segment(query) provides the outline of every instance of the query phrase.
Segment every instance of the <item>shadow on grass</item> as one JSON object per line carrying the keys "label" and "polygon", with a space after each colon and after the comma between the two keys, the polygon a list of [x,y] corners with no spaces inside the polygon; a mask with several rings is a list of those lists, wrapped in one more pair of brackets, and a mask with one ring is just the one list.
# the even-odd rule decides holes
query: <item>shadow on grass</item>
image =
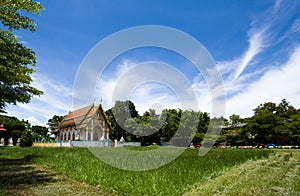
{"label": "shadow on grass", "polygon": [[30,160],[34,157],[30,156],[27,156],[24,158],[10,158],[0,159],[0,182],[1,186],[5,189],[5,192],[9,192],[14,191],[23,190],[29,187],[33,186],[37,186],[41,184],[45,184],[50,182],[54,182],[56,181],[54,177],[56,175],[49,172],[41,170],[36,167],[32,164]]}

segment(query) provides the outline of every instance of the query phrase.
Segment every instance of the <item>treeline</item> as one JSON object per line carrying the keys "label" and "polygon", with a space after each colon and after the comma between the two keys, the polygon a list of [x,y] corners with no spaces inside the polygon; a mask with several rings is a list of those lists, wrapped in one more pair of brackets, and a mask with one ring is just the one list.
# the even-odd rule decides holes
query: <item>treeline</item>
{"label": "treeline", "polygon": [[106,111],[107,117],[113,128],[113,132],[109,135],[113,141],[115,139],[119,140],[123,137],[127,141],[138,141],[142,142],[142,145],[149,145],[153,143],[159,144],[163,141],[169,141],[173,137],[193,137],[195,142],[199,142],[203,139],[210,121],[209,113],[203,112],[197,112],[188,110],[184,111],[180,109],[164,109],[160,115],[156,114],[156,111],[151,109],[140,115],[136,110],[133,102],[129,101],[116,101],[114,107]]}
{"label": "treeline", "polygon": [[[290,105],[284,98],[279,104],[268,102],[261,104],[253,110],[254,112],[253,116],[248,118],[242,119],[237,115],[232,115],[229,121],[225,122],[226,128],[222,131],[222,135],[219,137],[218,142],[223,143],[229,145],[249,145],[266,144],[273,143],[277,145],[300,145],[299,141],[300,137],[300,109],[297,109]],[[238,125],[243,125],[241,127]]]}
{"label": "treeline", "polygon": [[8,146],[10,138],[12,139],[12,142],[14,146],[17,144],[18,140],[19,140],[21,146],[31,146],[33,142],[33,141],[42,140],[50,140],[50,133],[47,127],[43,126],[35,125],[31,126],[31,125],[28,121],[22,120],[17,119],[19,118],[4,115],[0,115],[0,125],[4,125],[2,126],[7,130],[5,131],[0,131],[0,140],[4,140],[4,144]]}
{"label": "treeline", "polygon": [[[256,107],[253,111],[253,116],[244,119],[235,113],[227,119],[223,117],[217,118],[211,118],[209,113],[199,111],[175,109],[164,109],[161,114],[157,114],[156,111],[151,109],[140,115],[136,109],[133,101],[116,101],[115,106],[106,111],[106,115],[113,129],[112,133],[110,133],[110,139],[115,140],[119,140],[123,137],[127,142],[138,141],[145,145],[150,145],[154,143],[161,145],[175,137],[182,138],[191,138],[194,145],[203,143],[204,137],[210,139],[216,145],[226,145],[230,146],[243,145],[256,145],[273,143],[276,145],[296,145],[300,146],[300,109],[296,109],[284,99],[278,104],[271,102],[267,102]],[[4,140],[6,146],[9,142],[9,138],[12,138],[13,144],[16,145],[17,141],[23,137],[23,142],[27,140],[32,141],[39,140],[51,140],[49,130],[55,130],[63,117],[55,115],[47,122],[48,127],[35,125],[31,126],[28,121],[20,120],[15,117],[0,115],[0,125],[4,125],[7,131],[0,131],[0,140]],[[22,145],[30,145],[30,141],[29,143]]]}
{"label": "treeline", "polygon": [[[168,142],[173,137],[191,137],[194,144],[200,144],[205,136],[215,141],[215,145],[256,145],[273,143],[277,145],[299,145],[300,131],[300,110],[295,108],[284,99],[279,104],[268,102],[260,105],[253,110],[255,114],[251,117],[243,119],[237,114],[233,114],[227,119],[223,117],[211,119],[209,113],[191,110],[171,109],[164,109],[160,115],[156,114],[156,111],[151,109],[145,112],[141,116],[136,109],[133,101],[116,101],[115,106],[105,112],[114,130],[110,135],[110,138],[119,140],[123,137],[127,141],[140,141],[144,145],[149,145],[153,143],[162,144],[162,142]],[[209,133],[206,132],[209,128]]]}

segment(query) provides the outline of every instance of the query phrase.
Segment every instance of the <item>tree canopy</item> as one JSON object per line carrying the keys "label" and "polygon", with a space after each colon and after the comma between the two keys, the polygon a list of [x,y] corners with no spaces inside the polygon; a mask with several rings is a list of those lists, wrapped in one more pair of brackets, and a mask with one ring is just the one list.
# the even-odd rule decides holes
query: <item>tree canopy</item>
{"label": "tree canopy", "polygon": [[3,138],[4,138],[6,146],[8,143],[8,141],[10,137],[12,137],[15,145],[17,140],[21,135],[21,134],[26,128],[26,122],[22,120],[22,121],[15,117],[6,116],[4,115],[0,115],[0,125],[4,125],[7,131],[3,132],[4,131],[0,132],[0,139]]}
{"label": "tree canopy", "polygon": [[32,79],[31,74],[35,72],[36,64],[36,57],[34,51],[23,44],[14,33],[14,31],[22,29],[32,31],[32,32],[36,30],[36,25],[33,20],[26,16],[29,13],[39,14],[45,8],[38,2],[34,2],[31,0],[2,0],[0,7],[0,20],[2,24],[2,29],[0,29],[0,92],[0,112],[5,112],[6,104],[16,104],[17,102],[28,103],[34,95],[41,95],[43,92],[31,86]]}
{"label": "tree canopy", "polygon": [[52,131],[58,128],[59,125],[63,118],[63,116],[55,115],[53,117],[48,120],[47,124],[50,130]]}
{"label": "tree canopy", "polygon": [[153,143],[159,143],[162,141],[169,141],[173,137],[187,137],[194,138],[194,142],[199,143],[201,142],[207,129],[210,119],[209,114],[205,112],[198,112],[187,110],[183,111],[180,109],[164,109],[160,115],[156,114],[155,110],[151,109],[142,115],[139,115],[135,108],[134,103],[130,101],[117,101],[114,106],[114,107],[106,111],[106,115],[114,130],[112,134],[110,134],[111,139],[115,139],[119,140],[123,136],[126,141],[138,141],[142,142],[142,145],[149,145]]}
{"label": "tree canopy", "polygon": [[[261,104],[253,109],[254,113],[252,117],[243,119],[237,114],[232,114],[228,120],[223,117],[215,118],[211,119],[208,113],[190,110],[172,109],[164,109],[160,115],[157,115],[154,110],[145,111],[143,115],[139,115],[135,108],[134,103],[130,101],[117,101],[114,107],[108,110],[106,114],[114,130],[110,138],[119,140],[123,136],[126,141],[140,141],[144,145],[149,145],[153,143],[160,143],[163,139],[166,143],[174,137],[191,137],[193,144],[201,144],[205,135],[213,141],[217,140],[215,145],[221,144],[234,146],[239,145],[256,145],[273,143],[277,145],[290,145],[294,144],[299,145],[300,135],[300,109],[297,110],[284,99],[279,104],[268,102]],[[114,118],[118,118],[119,122]],[[219,129],[222,129],[220,134]]]}
{"label": "tree canopy", "polygon": [[[234,114],[230,117],[230,121],[226,123],[225,129],[223,129],[222,134],[218,139],[218,143],[222,143],[226,145],[253,145],[268,144],[273,143],[277,145],[299,145],[300,131],[300,110],[297,110],[284,99],[279,103],[268,102],[261,104],[252,110],[254,113],[252,117],[241,119],[238,115]],[[237,125],[243,122],[243,126],[241,127]]]}

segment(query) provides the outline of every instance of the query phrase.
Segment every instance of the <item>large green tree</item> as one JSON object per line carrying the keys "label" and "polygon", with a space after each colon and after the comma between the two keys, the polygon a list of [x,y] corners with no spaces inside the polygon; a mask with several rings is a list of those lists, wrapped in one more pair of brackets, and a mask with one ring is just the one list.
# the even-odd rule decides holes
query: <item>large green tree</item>
{"label": "large green tree", "polygon": [[31,132],[33,136],[34,139],[37,140],[49,140],[49,132],[47,127],[36,125],[35,125],[31,127]]}
{"label": "large green tree", "polygon": [[127,131],[133,134],[136,140],[141,142],[142,145],[149,145],[153,143],[158,143],[160,142],[161,132],[161,122],[159,118],[159,115],[156,115],[155,110],[151,109],[150,110],[145,112],[142,116],[138,116],[134,118],[129,118],[124,124]]}
{"label": "large green tree", "polygon": [[247,136],[255,136],[254,140],[257,143],[274,143],[278,145],[291,144],[296,143],[298,140],[299,131],[300,127],[299,125],[300,115],[298,110],[297,110],[284,99],[278,104],[270,102],[268,102],[261,104],[253,110],[255,114],[250,118],[245,119],[246,125],[241,132],[241,135]]}
{"label": "large green tree", "polygon": [[106,115],[114,131],[110,134],[110,138],[114,140],[115,139],[120,140],[122,136],[124,137],[126,141],[134,141],[136,140],[136,136],[128,132],[126,132],[125,128],[125,124],[126,120],[133,118],[139,117],[139,115],[137,111],[133,102],[129,100],[125,100],[127,101],[116,101],[114,107],[106,111]]}
{"label": "large green tree", "polygon": [[[0,141],[2,137],[3,138],[4,138],[6,146],[7,144],[8,146],[8,141],[10,137],[14,136],[14,139],[16,138],[18,134],[13,134],[11,133],[15,130],[20,130],[18,131],[23,132],[26,128],[26,122],[22,120],[22,121],[16,118],[17,117],[13,117],[2,115],[0,115],[0,125],[4,125],[4,126],[7,130],[8,131],[4,131],[0,132]],[[16,139],[17,140],[18,138]]]}
{"label": "large green tree", "polygon": [[296,110],[298,111],[296,113],[291,115],[289,119],[286,123],[286,126],[289,131],[289,136],[291,140],[291,143],[296,144],[299,146],[300,146],[300,110]]}
{"label": "large green tree", "polygon": [[53,131],[58,128],[59,125],[63,118],[63,116],[55,115],[53,117],[48,120],[47,124],[50,130]]}
{"label": "large green tree", "polygon": [[161,116],[162,124],[162,137],[166,140],[164,141],[169,141],[176,133],[179,127],[181,119],[182,110],[170,109],[164,109],[162,112]]}
{"label": "large green tree", "polygon": [[5,112],[6,104],[16,104],[17,102],[28,103],[34,95],[41,95],[43,92],[31,86],[32,79],[31,74],[35,72],[36,62],[36,57],[34,51],[23,44],[19,41],[18,37],[14,34],[16,30],[20,30],[22,29],[34,32],[36,29],[36,25],[33,20],[28,17],[28,13],[34,13],[39,14],[44,8],[39,2],[35,2],[31,0],[1,0],[0,7],[0,20],[2,24],[0,31],[0,103],[0,112]]}

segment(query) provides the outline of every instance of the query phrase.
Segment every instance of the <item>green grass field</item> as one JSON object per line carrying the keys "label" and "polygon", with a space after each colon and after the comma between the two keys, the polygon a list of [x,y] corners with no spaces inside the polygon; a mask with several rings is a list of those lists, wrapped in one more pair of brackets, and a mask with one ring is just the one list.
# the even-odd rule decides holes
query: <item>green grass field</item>
{"label": "green grass field", "polygon": [[[195,184],[200,185],[216,177],[229,170],[250,160],[255,160],[268,157],[274,151],[263,149],[212,149],[209,153],[204,156],[198,156],[198,149],[188,149],[174,161],[160,168],[152,170],[139,172],[122,170],[110,166],[97,159],[87,148],[43,148],[33,147],[29,148],[7,147],[0,147],[0,160],[9,160],[19,158],[24,158],[24,160],[40,165],[44,165],[70,177],[76,181],[85,182],[94,186],[99,186],[104,192],[121,195],[181,195],[195,188]],[[148,150],[146,146],[145,148],[140,147],[133,150]]]}
{"label": "green grass field", "polygon": [[234,167],[227,172],[213,179],[207,181],[201,184],[195,184],[194,188],[188,191],[183,195],[188,196],[211,195],[247,196],[249,195],[262,196],[271,196],[278,195],[287,196],[285,195],[294,196],[300,196],[300,150],[277,150],[276,154],[272,154],[268,159],[262,159],[254,161],[249,161],[237,167]]}

